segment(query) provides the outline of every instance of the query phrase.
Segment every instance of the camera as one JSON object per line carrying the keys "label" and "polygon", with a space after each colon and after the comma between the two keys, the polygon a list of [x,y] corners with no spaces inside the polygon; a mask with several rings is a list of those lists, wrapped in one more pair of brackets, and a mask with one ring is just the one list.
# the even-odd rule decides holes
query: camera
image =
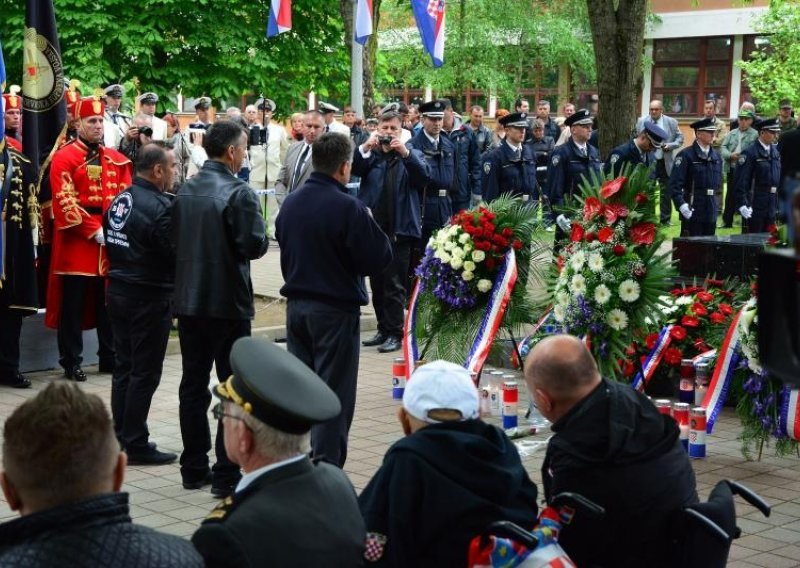
{"label": "camera", "polygon": [[393,139],[393,137],[389,135],[383,135],[378,137],[378,140],[379,144],[384,145],[390,145]]}
{"label": "camera", "polygon": [[138,129],[139,134],[147,137],[151,137],[152,139],[153,134],[153,130],[151,127],[147,126],[139,126]]}

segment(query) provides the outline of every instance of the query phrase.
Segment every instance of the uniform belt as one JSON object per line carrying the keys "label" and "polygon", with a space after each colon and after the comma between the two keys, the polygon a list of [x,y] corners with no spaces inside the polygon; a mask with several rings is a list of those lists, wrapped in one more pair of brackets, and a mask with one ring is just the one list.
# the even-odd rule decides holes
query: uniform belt
{"label": "uniform belt", "polygon": [[86,207],[84,208],[89,214],[96,215],[101,215],[103,214],[102,207]]}
{"label": "uniform belt", "polygon": [[449,192],[448,191],[447,189],[439,189],[438,192],[438,197],[447,197]]}
{"label": "uniform belt", "polygon": [[773,186],[756,186],[754,191],[763,192],[767,192],[771,194],[776,194],[777,192],[777,187]]}
{"label": "uniform belt", "polygon": [[715,195],[715,190],[710,188],[708,189],[695,189],[694,192],[701,195],[711,196]]}

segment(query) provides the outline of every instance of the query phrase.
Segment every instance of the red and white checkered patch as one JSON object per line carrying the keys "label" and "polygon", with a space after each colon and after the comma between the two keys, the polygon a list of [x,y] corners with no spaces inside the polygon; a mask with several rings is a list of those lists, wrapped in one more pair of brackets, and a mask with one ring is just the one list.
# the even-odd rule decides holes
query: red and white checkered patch
{"label": "red and white checkered patch", "polygon": [[429,0],[427,8],[427,13],[433,18],[437,18],[439,13],[444,10],[444,2],[441,0]]}
{"label": "red and white checkered patch", "polygon": [[366,547],[364,553],[364,558],[370,562],[376,562],[382,558],[387,540],[386,536],[379,533],[369,532],[366,536]]}

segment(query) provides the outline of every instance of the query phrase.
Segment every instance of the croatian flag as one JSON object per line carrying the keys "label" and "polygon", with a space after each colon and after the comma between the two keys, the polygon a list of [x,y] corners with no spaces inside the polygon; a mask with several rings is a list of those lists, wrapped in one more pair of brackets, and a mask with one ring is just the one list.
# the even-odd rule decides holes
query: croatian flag
{"label": "croatian flag", "polygon": [[411,0],[412,7],[425,51],[431,56],[434,67],[442,66],[444,58],[445,24],[445,0]]}
{"label": "croatian flag", "polygon": [[373,12],[373,0],[357,0],[356,17],[354,34],[356,42],[364,46],[373,32],[372,16]]}
{"label": "croatian flag", "polygon": [[267,29],[267,38],[273,37],[281,33],[291,30],[292,25],[291,20],[291,0],[270,0],[270,8]]}

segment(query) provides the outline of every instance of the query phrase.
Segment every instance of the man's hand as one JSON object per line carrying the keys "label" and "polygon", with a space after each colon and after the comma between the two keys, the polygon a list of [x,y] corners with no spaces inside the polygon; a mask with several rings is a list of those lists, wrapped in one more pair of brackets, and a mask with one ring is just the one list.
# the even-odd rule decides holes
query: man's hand
{"label": "man's hand", "polygon": [[749,219],[752,217],[753,209],[745,205],[744,205],[739,208],[740,215],[741,215],[743,219]]}
{"label": "man's hand", "polygon": [[689,205],[685,203],[684,204],[680,206],[679,210],[682,216],[687,220],[688,220],[692,217],[693,211]]}
{"label": "man's hand", "polygon": [[731,162],[737,162],[739,157],[739,153],[732,153],[730,157]]}
{"label": "man's hand", "polygon": [[362,144],[361,149],[364,154],[371,152],[375,148],[379,145],[378,139],[378,135],[377,131],[372,133],[366,141]]}
{"label": "man's hand", "polygon": [[93,237],[96,242],[101,246],[105,246],[105,239],[102,230],[100,230],[94,234]]}
{"label": "man's hand", "polygon": [[128,140],[133,141],[137,139],[139,135],[139,130],[137,126],[132,126],[127,129],[125,136]]}
{"label": "man's hand", "polygon": [[204,134],[200,132],[192,132],[191,134],[192,139],[192,143],[196,146],[202,147],[203,146],[203,142]]}
{"label": "man's hand", "polygon": [[410,153],[410,152],[403,142],[398,138],[393,137],[391,142],[389,146],[391,149],[396,151],[402,158],[406,158]]}
{"label": "man's hand", "polygon": [[571,222],[562,214],[556,218],[556,223],[561,230],[568,233],[571,229]]}

